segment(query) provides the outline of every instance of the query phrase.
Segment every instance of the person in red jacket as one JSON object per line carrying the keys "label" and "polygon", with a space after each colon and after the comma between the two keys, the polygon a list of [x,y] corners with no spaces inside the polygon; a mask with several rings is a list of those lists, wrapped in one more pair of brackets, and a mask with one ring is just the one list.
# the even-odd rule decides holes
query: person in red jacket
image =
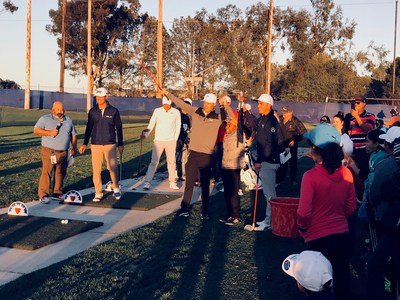
{"label": "person in red jacket", "polygon": [[297,213],[297,221],[301,235],[307,244],[308,250],[319,251],[331,262],[333,269],[333,288],[336,299],[351,299],[350,280],[350,274],[349,270],[351,251],[351,239],[349,233],[348,218],[356,211],[356,200],[353,177],[349,169],[342,165],[344,155],[340,144],[341,136],[335,128],[327,124],[321,124],[305,134],[311,147],[311,157],[316,164],[312,169],[304,173],[301,185],[299,206]]}

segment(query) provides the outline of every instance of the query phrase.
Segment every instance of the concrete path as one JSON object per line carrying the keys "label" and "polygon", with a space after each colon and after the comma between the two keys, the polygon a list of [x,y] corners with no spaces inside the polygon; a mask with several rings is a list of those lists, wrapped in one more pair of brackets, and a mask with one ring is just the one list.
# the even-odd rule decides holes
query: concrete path
{"label": "concrete path", "polygon": [[[139,211],[123,209],[100,208],[87,206],[65,205],[60,205],[57,201],[53,201],[49,204],[42,204],[37,201],[27,203],[30,215],[35,216],[43,216],[65,219],[69,219],[104,222],[104,225],[53,244],[38,249],[33,251],[0,247],[0,285],[3,285],[23,275],[48,266],[66,259],[93,246],[113,238],[127,231],[143,226],[171,213],[179,207],[181,196],[177,199],[148,211]],[[122,187],[122,191],[127,191],[135,189],[135,192],[145,192],[182,195],[183,191],[182,183],[177,183],[181,190],[171,190],[164,174],[157,174],[158,176],[153,181],[152,187],[150,191],[144,191],[141,186],[143,179],[130,179],[121,181]],[[195,188],[192,200],[192,202],[199,200],[200,192],[200,188]],[[83,196],[94,192],[93,188],[80,191]],[[0,214],[7,213],[7,208],[0,209]]]}

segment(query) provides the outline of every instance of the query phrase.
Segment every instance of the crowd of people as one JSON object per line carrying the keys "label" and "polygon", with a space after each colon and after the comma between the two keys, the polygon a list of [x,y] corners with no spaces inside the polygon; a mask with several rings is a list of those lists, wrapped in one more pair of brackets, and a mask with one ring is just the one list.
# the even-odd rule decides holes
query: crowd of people
{"label": "crowd of people", "polygon": [[[170,190],[178,190],[177,181],[185,183],[180,207],[175,213],[176,218],[188,218],[191,214],[191,201],[194,188],[199,182],[201,189],[201,220],[209,220],[210,182],[221,178],[226,206],[226,215],[220,218],[221,223],[231,226],[243,225],[240,203],[243,170],[251,168],[256,181],[260,183],[266,204],[265,218],[254,226],[254,231],[266,231],[271,229],[271,207],[269,201],[277,196],[276,189],[285,179],[289,170],[289,179],[292,186],[301,182],[297,221],[298,229],[308,249],[300,254],[290,256],[281,264],[284,271],[295,278],[300,288],[312,299],[352,299],[350,284],[350,259],[353,254],[356,217],[364,211],[363,223],[375,239],[374,246],[367,263],[368,284],[367,288],[367,299],[386,299],[385,272],[388,262],[396,268],[398,277],[392,280],[392,291],[399,282],[400,270],[400,122],[396,113],[388,123],[377,122],[376,116],[366,110],[367,98],[358,95],[352,103],[350,113],[339,112],[331,117],[322,115],[319,125],[309,132],[290,106],[282,106],[281,115],[273,109],[274,99],[268,94],[262,94],[256,99],[259,118],[253,115],[249,104],[244,102],[244,95],[238,95],[238,109],[231,108],[232,100],[226,93],[205,95],[200,107],[193,106],[191,98],[181,99],[163,89],[162,106],[155,109],[148,125],[141,133],[140,138],[147,138],[154,129],[154,138],[150,165],[144,178],[143,189],[149,190],[162,154],[165,150]],[[55,102],[51,113],[40,118],[34,128],[34,133],[42,137],[42,170],[37,194],[44,205],[50,201],[50,196],[60,200],[63,195],[63,180],[66,174],[68,163],[78,151],[83,155],[90,141],[93,175],[94,192],[93,202],[103,201],[103,187],[101,175],[104,159],[111,178],[111,189],[116,200],[121,198],[117,162],[117,150],[121,156],[124,150],[122,124],[118,109],[109,103],[106,89],[98,88],[95,92],[96,105],[89,111],[83,144],[78,150],[75,128],[70,118],[66,116],[61,102]],[[310,148],[307,154],[315,164],[312,168],[299,176],[297,168],[299,142],[306,140]],[[53,190],[49,191],[52,172],[54,176]],[[249,164],[246,154],[254,163]],[[220,112],[215,111],[218,103]]]}

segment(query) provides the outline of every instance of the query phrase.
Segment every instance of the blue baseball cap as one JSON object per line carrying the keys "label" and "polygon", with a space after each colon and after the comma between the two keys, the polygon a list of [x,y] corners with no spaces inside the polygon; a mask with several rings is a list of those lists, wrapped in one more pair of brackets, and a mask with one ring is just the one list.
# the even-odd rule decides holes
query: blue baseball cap
{"label": "blue baseball cap", "polygon": [[326,146],[331,143],[335,143],[339,145],[340,145],[341,137],[340,133],[332,126],[328,124],[321,124],[317,126],[312,130],[304,134],[304,137],[310,140],[312,144],[322,149]]}

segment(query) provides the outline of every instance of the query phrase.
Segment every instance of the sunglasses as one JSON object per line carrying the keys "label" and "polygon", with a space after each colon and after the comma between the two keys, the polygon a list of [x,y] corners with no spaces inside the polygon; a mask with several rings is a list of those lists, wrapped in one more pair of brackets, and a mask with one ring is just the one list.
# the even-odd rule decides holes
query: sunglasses
{"label": "sunglasses", "polygon": [[360,101],[356,101],[355,104],[358,105],[362,103]]}

